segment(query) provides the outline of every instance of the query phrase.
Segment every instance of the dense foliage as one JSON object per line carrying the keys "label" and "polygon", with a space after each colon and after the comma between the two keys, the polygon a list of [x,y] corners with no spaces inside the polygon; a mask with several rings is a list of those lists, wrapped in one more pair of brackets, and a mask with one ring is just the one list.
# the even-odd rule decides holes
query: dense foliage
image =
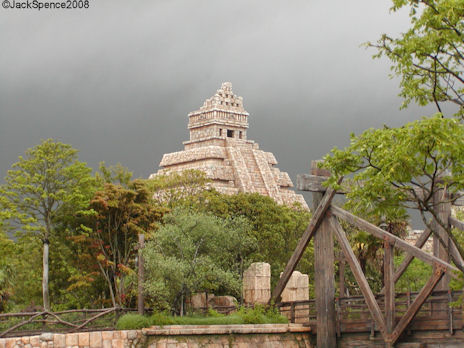
{"label": "dense foliage", "polygon": [[[439,115],[409,123],[399,128],[370,129],[358,136],[352,136],[350,146],[342,150],[334,148],[331,154],[325,157],[324,166],[332,171],[332,177],[328,180],[329,185],[337,186],[336,181],[342,175],[354,175],[342,185],[347,192],[348,204],[354,211],[383,218],[389,220],[394,220],[406,216],[406,208],[418,210],[425,225],[434,231],[433,222],[437,222],[447,231],[448,235],[456,244],[460,253],[464,256],[464,250],[446,221],[441,221],[438,212],[441,204],[451,202],[460,196],[460,191],[464,189],[464,125],[455,119],[444,119]],[[435,196],[445,188],[452,197],[437,203]]]}
{"label": "dense foliage", "polygon": [[433,103],[441,113],[445,113],[447,109],[442,107],[442,104],[449,104],[457,106],[453,114],[464,118],[464,0],[393,0],[392,12],[396,12],[404,8],[409,9],[410,13],[411,25],[407,30],[396,38],[384,33],[376,43],[367,44],[378,49],[376,57],[385,56],[390,59],[394,76],[400,77],[401,95],[404,99],[404,108],[412,101],[422,105]]}
{"label": "dense foliage", "polygon": [[167,306],[161,309],[171,309],[182,314],[185,300],[188,296],[196,292],[209,292],[217,294],[225,294],[239,297],[241,292],[240,269],[244,262],[248,262],[248,256],[257,248],[256,241],[251,234],[251,226],[244,218],[223,219],[210,215],[177,209],[164,218],[164,225],[156,232],[146,246],[144,254],[146,265],[147,278],[146,285],[147,293],[155,299],[158,306]]}
{"label": "dense foliage", "polygon": [[[35,310],[49,305],[42,296],[41,287],[46,270],[42,262],[46,245],[50,245],[47,259],[50,308],[56,310],[108,306],[135,306],[137,289],[137,240],[139,234],[145,234],[146,280],[146,305],[179,313],[189,294],[198,291],[212,291],[218,294],[233,295],[240,299],[242,274],[250,263],[260,261],[271,262],[274,284],[309,220],[309,213],[297,207],[292,208],[279,205],[269,198],[254,194],[223,195],[210,188],[209,183],[203,172],[195,171],[158,176],[149,180],[133,180],[129,170],[120,165],[106,167],[103,162],[94,176],[85,164],[77,161],[77,151],[67,145],[47,140],[27,152],[7,175],[0,196],[2,208],[0,212],[0,310]],[[299,270],[312,272],[311,248],[303,259]],[[48,207],[44,214],[39,214],[43,206]]]}
{"label": "dense foliage", "polygon": [[9,222],[18,235],[28,235],[36,239],[36,243],[42,243],[43,255],[43,268],[42,283],[43,305],[45,309],[50,309],[49,290],[49,252],[51,241],[56,235],[57,220],[66,215],[72,215],[87,205],[94,186],[94,178],[90,175],[91,171],[85,164],[77,160],[77,151],[68,145],[48,139],[26,152],[25,156],[20,156],[19,161],[14,164],[5,179],[5,184],[0,186],[0,192],[4,221]]}

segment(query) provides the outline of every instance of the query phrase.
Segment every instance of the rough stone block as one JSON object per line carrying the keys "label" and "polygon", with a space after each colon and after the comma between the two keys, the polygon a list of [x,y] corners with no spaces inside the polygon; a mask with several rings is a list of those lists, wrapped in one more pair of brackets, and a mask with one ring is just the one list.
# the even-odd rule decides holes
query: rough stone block
{"label": "rough stone block", "polygon": [[101,332],[97,332],[90,332],[89,337],[89,346],[92,348],[101,348],[102,344],[102,337]]}
{"label": "rough stone block", "polygon": [[44,342],[52,341],[53,339],[53,334],[51,333],[43,333],[40,335],[40,339],[43,343]]}
{"label": "rough stone block", "polygon": [[78,333],[78,344],[80,347],[84,347],[89,346],[89,340],[90,337],[88,332],[84,332],[82,333]]}
{"label": "rough stone block", "polygon": [[133,340],[137,338],[137,331],[133,330],[129,330],[131,331],[127,331],[127,337],[129,340]]}
{"label": "rough stone block", "polygon": [[217,307],[231,307],[236,306],[238,302],[236,298],[232,296],[216,296],[209,299],[208,304],[214,308]]}
{"label": "rough stone block", "polygon": [[31,336],[30,339],[30,344],[34,347],[38,347],[40,344],[40,340],[39,336]]}
{"label": "rough stone block", "polygon": [[104,340],[112,340],[113,338],[113,336],[114,332],[112,331],[102,331],[101,333],[103,341]]}
{"label": "rough stone block", "polygon": [[122,339],[113,339],[112,342],[112,348],[124,348],[124,340]]}
{"label": "rough stone block", "polygon": [[268,302],[270,298],[271,291],[270,284],[270,265],[267,263],[254,263],[244,272],[243,283],[243,296],[245,304],[250,304],[261,303],[263,304]]}
{"label": "rough stone block", "polygon": [[71,334],[67,334],[66,337],[65,342],[67,347],[68,347],[78,346],[78,335],[77,333],[73,333]]}
{"label": "rough stone block", "polygon": [[62,334],[55,334],[53,337],[53,342],[54,348],[62,348],[66,347],[66,335]]}

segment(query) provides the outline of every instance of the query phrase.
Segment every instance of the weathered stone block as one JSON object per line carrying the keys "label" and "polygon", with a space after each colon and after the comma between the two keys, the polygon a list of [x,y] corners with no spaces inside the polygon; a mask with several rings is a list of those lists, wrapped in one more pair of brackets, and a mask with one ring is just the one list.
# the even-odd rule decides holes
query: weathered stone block
{"label": "weathered stone block", "polygon": [[270,282],[270,265],[267,263],[254,263],[244,272],[243,281],[243,299],[246,304],[255,304],[257,303],[264,304],[268,302],[270,298],[271,293]]}
{"label": "weathered stone block", "polygon": [[52,341],[53,339],[53,334],[51,333],[43,333],[40,335],[40,339],[43,343],[44,342]]}
{"label": "weathered stone block", "polygon": [[103,339],[102,344],[102,348],[112,348],[112,340],[107,339]]}
{"label": "weathered stone block", "polygon": [[115,348],[124,348],[124,340],[122,339],[113,339],[112,342],[112,347]]}
{"label": "weathered stone block", "polygon": [[89,339],[89,346],[92,348],[101,348],[102,344],[102,336],[101,332],[97,332],[90,332]]}
{"label": "weathered stone block", "polygon": [[62,334],[54,334],[53,339],[53,344],[54,348],[62,348],[66,347],[66,335]]}
{"label": "weathered stone block", "polygon": [[84,332],[82,333],[78,333],[78,344],[80,347],[84,347],[89,346],[90,337],[88,332]]}
{"label": "weathered stone block", "polygon": [[30,339],[30,344],[34,347],[39,347],[40,345],[40,340],[39,336],[31,336]]}
{"label": "weathered stone block", "polygon": [[78,334],[76,333],[70,333],[72,334],[67,334],[66,337],[65,342],[67,347],[71,347],[80,345],[79,344],[78,339]]}
{"label": "weathered stone block", "polygon": [[102,331],[101,333],[103,341],[104,340],[112,340],[113,338],[113,336],[114,332],[112,331]]}

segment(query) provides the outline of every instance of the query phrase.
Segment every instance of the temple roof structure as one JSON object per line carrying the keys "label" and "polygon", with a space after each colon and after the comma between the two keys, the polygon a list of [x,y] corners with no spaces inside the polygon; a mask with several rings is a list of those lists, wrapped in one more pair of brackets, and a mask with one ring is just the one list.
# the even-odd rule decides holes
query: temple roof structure
{"label": "temple roof structure", "polygon": [[277,161],[273,154],[259,149],[259,145],[253,141],[247,139],[248,120],[249,114],[243,107],[243,98],[235,95],[230,82],[224,82],[221,87],[212,97],[206,100],[199,110],[188,113],[188,127],[190,134],[190,139],[184,142],[184,151],[165,154],[160,163],[161,170],[149,177],[175,171],[182,171],[188,169],[195,169],[204,171],[208,178],[212,180],[212,186],[220,192],[228,194],[235,194],[239,192],[254,192],[271,197],[279,204],[292,205],[299,202],[306,210],[308,207],[302,195],[296,193],[292,190],[293,184],[287,172],[282,172],[276,167]]}

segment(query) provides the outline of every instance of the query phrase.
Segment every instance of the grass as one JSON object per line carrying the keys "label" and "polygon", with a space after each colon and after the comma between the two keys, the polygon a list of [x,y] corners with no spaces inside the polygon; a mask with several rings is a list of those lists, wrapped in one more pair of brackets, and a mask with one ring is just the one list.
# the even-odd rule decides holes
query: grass
{"label": "grass", "polygon": [[236,313],[228,315],[222,315],[211,310],[207,315],[191,315],[182,317],[169,315],[165,313],[156,313],[149,317],[136,314],[127,314],[121,317],[116,324],[116,328],[120,330],[133,329],[138,329],[151,326],[180,325],[218,325],[241,324],[256,324],[279,323],[288,323],[287,317],[281,316],[278,310],[273,308],[266,310],[262,307],[246,308],[241,307]]}

